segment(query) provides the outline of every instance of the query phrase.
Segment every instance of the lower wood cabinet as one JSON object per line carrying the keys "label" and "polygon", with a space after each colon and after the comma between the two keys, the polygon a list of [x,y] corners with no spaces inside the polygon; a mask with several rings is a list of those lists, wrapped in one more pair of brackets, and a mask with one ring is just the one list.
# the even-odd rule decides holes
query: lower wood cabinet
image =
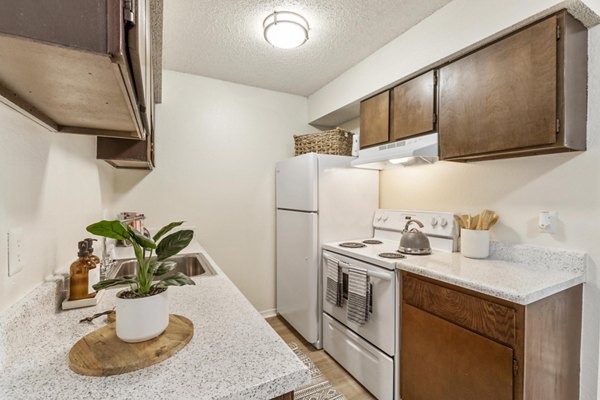
{"label": "lower wood cabinet", "polygon": [[293,392],[289,392],[289,393],[279,396],[271,400],[293,400],[294,398],[294,394]]}
{"label": "lower wood cabinet", "polygon": [[434,399],[457,400],[567,400],[579,398],[579,378],[582,302],[582,284],[525,306],[412,274],[402,272],[400,389],[403,400],[430,400]]}
{"label": "lower wood cabinet", "polygon": [[513,400],[513,349],[412,306],[406,305],[403,310],[403,319],[402,392],[402,398],[406,400],[450,399],[471,400]]}

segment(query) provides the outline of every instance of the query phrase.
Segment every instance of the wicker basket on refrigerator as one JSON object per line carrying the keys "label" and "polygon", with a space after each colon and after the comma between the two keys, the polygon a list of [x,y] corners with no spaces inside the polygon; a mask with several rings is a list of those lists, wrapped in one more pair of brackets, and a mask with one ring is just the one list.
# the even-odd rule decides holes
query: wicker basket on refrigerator
{"label": "wicker basket on refrigerator", "polygon": [[312,152],[322,154],[349,156],[352,156],[353,138],[353,133],[337,128],[336,129],[308,134],[294,135],[295,147],[295,154],[296,156]]}

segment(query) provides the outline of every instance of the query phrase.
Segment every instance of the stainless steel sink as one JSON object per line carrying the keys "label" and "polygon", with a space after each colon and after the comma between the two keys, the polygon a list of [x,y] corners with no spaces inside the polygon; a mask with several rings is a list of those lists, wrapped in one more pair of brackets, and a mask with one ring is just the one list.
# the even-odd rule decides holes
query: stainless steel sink
{"label": "stainless steel sink", "polygon": [[[214,274],[213,270],[209,267],[208,262],[200,253],[195,254],[190,254],[174,256],[167,260],[176,262],[175,268],[167,274],[161,276],[161,278],[171,275],[177,272],[181,272],[190,277],[206,276]],[[119,261],[106,278],[116,278],[136,274],[138,267],[137,260],[133,259]]]}

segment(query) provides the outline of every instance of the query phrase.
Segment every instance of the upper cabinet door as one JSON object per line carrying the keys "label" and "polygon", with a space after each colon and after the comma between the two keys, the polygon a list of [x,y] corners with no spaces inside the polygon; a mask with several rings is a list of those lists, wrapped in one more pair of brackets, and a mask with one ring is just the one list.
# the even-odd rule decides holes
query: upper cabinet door
{"label": "upper cabinet door", "polygon": [[435,71],[430,71],[422,75],[404,83],[394,88],[392,92],[391,109],[391,140],[394,141],[425,133],[432,132],[435,130]]}
{"label": "upper cabinet door", "polygon": [[553,16],[490,45],[440,69],[439,84],[439,126],[441,159],[448,159],[513,149],[552,144],[556,142],[557,124],[557,17]]}
{"label": "upper cabinet door", "polygon": [[389,115],[390,93],[387,91],[362,102],[360,106],[360,149],[367,147],[387,142],[389,141]]}

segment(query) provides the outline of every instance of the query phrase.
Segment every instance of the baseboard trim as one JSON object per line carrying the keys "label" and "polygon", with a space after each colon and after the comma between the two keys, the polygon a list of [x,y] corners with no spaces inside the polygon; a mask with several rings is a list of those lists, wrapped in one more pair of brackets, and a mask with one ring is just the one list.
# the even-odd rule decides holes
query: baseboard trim
{"label": "baseboard trim", "polygon": [[271,309],[269,309],[262,311],[260,311],[261,316],[264,318],[268,318],[273,317],[277,315],[277,312],[275,308]]}

